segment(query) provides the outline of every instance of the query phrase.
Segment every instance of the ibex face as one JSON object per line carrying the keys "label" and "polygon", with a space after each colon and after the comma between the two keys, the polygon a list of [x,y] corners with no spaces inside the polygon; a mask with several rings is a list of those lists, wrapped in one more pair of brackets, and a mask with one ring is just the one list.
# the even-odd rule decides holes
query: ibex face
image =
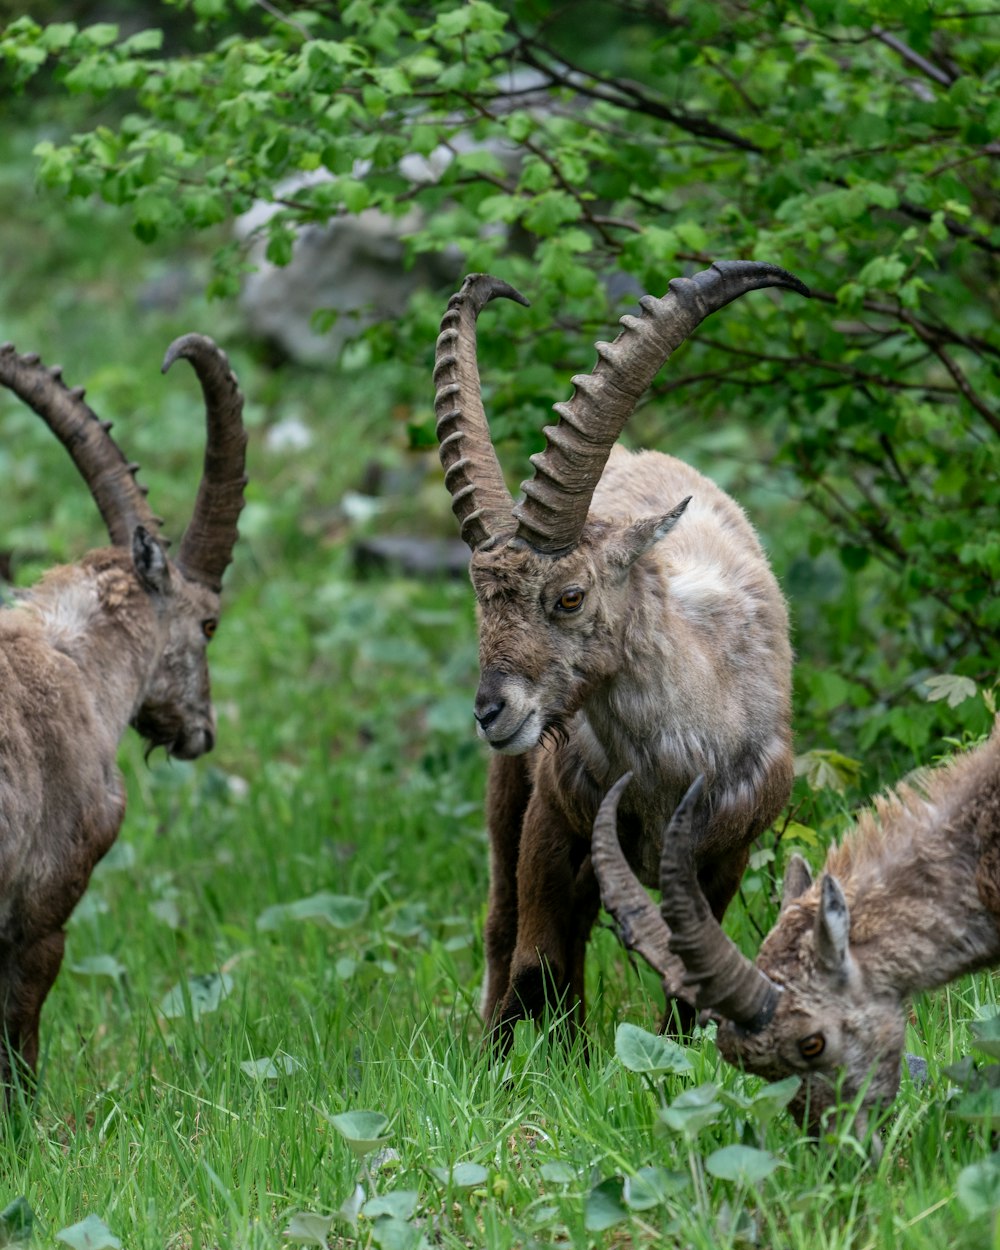
{"label": "ibex face", "polygon": [[765,940],[756,960],[756,971],[780,989],[771,1021],[755,1032],[727,1019],[719,1022],[717,1047],[728,1062],[773,1081],[797,1074],[804,1082],[790,1109],[801,1123],[816,1131],[826,1109],[862,1095],[858,1130],[863,1128],[864,1111],[874,1103],[891,1101],[898,1089],[904,1043],[905,1015],[901,998],[870,985],[849,947],[850,915],[837,878],[825,873],[816,885],[811,885],[805,863],[796,857],[787,871],[781,919]]}
{"label": "ibex face", "polygon": [[480,611],[480,681],[474,709],[480,735],[498,752],[515,755],[531,749],[547,734],[559,735],[589,693],[618,670],[628,619],[629,572],[636,560],[674,526],[688,504],[686,499],[669,514],[629,525],[587,521],[577,545],[567,554],[555,557],[539,553],[517,537],[500,546],[475,550],[471,562],[471,575]]}
{"label": "ibex face", "polygon": [[173,757],[191,760],[211,750],[215,740],[215,714],[212,706],[206,648],[217,627],[220,604],[218,595],[206,586],[187,580],[175,565],[166,560],[159,546],[140,526],[133,541],[133,557],[140,582],[150,596],[163,636],[159,659],[147,683],[132,724],[152,749],[162,745]]}

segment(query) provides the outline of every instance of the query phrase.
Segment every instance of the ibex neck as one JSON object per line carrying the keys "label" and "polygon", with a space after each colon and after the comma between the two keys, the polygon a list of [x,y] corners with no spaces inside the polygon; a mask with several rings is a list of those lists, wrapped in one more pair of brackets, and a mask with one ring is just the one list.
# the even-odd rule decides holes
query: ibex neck
{"label": "ibex neck", "polygon": [[109,740],[120,741],[130,721],[160,640],[149,602],[117,553],[109,553],[108,561],[97,567],[74,565],[53,569],[25,597],[25,607],[35,615],[47,643],[73,663],[83,675],[83,687],[92,693],[96,721],[106,729]]}

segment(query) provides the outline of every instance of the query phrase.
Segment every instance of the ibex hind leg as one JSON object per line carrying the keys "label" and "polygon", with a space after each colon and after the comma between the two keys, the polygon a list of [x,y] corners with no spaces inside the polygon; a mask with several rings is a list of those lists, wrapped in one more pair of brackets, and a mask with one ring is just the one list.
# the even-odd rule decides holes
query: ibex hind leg
{"label": "ibex hind leg", "polygon": [[481,1014],[488,1032],[495,1026],[510,985],[510,969],[517,938],[518,914],[517,879],[520,842],[525,815],[531,791],[526,757],[494,755],[490,760],[487,791],[487,816],[490,847],[490,888],[484,939],[487,966]]}

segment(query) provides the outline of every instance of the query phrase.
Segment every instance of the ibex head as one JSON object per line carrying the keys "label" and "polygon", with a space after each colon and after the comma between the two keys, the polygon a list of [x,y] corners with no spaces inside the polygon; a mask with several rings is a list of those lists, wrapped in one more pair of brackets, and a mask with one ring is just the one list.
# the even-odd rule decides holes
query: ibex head
{"label": "ibex head", "polygon": [[796,278],[776,266],[750,262],[721,262],[689,279],[675,279],[664,298],[643,297],[641,315],[622,317],[623,330],[613,343],[597,343],[598,363],[591,374],[573,377],[575,393],[569,402],[555,404],[559,423],[545,429],[547,447],[532,458],[534,476],[522,485],[524,499],[516,505],[507,487],[491,441],[482,401],[476,356],[476,320],[484,305],[499,295],[526,305],[524,298],[506,283],[484,274],[471,274],[449,304],[438,339],[435,371],[437,428],[446,481],[464,539],[472,550],[471,575],[482,614],[480,641],[481,679],[475,707],[480,733],[497,751],[520,754],[560,727],[581,705],[590,687],[616,668],[626,616],[621,609],[632,565],[679,522],[688,499],[663,500],[663,510],[624,522],[588,516],[592,499],[619,433],[663,362],[706,316],[750,290],[778,285],[809,293]]}
{"label": "ibex head", "polygon": [[191,519],[173,562],[166,555],[167,542],[135,476],[138,466],[126,460],[110,436],[110,423],[100,421],[84,400],[83,388],[67,389],[58,368],[46,369],[35,355],[19,356],[9,344],[0,348],[0,380],[41,416],[68,450],[102,514],[114,549],[125,552],[140,593],[148,597],[157,636],[157,657],[131,721],[152,747],[163,746],[174,756],[190,760],[213,748],[216,722],[211,702],[206,647],[217,627],[222,576],[232,557],[243,500],[246,436],[242,421],[243,397],[226,358],[210,338],[191,333],[172,343],[162,364],[165,372],[178,357],[189,359],[199,378],[206,401],[207,441],[203,473]]}
{"label": "ibex head", "polygon": [[[592,850],[604,904],[613,915],[629,915],[635,940],[630,943],[660,972],[668,991],[690,999],[718,1021],[717,1044],[726,1061],[771,1080],[798,1074],[803,1083],[790,1108],[803,1125],[817,1129],[827,1108],[860,1096],[859,1132],[873,1103],[891,1101],[898,1088],[906,1023],[901,996],[871,986],[850,948],[850,912],[838,879],[827,872],[814,884],[804,860],[794,855],[786,872],[779,922],[764,941],[754,964],[741,953],[712,914],[699,885],[695,858],[707,818],[706,805],[699,802],[704,781],[699,776],[676,810],[663,835],[661,867],[661,905],[659,913],[629,869],[617,840],[617,804],[629,778],[627,774],[608,792],[595,823]],[[680,957],[684,973],[681,983],[669,957]]]}

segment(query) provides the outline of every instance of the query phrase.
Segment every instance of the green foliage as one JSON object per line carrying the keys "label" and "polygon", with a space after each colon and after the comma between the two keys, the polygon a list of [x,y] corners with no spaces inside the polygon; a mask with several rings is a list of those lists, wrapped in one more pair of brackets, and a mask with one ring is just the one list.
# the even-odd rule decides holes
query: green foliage
{"label": "green foliage", "polygon": [[[268,259],[285,264],[299,226],[374,208],[391,216],[418,209],[406,239],[411,253],[459,250],[468,269],[498,269],[531,296],[532,309],[491,309],[484,335],[496,432],[534,450],[546,406],[590,360],[589,344],[643,288],[658,292],[681,267],[739,255],[784,263],[811,284],[814,302],[753,296],[704,329],[671,367],[639,423],[644,442],[676,449],[678,412],[698,417],[692,454],[712,476],[728,476],[748,503],[767,498],[763,524],[796,609],[800,730],[868,749],[893,739],[918,756],[955,721],[949,710],[922,702],[913,680],[924,673],[989,680],[1000,658],[1000,545],[993,530],[1000,505],[996,256],[1000,247],[993,142],[1000,126],[1000,27],[990,4],[751,6],[676,0],[659,8],[596,0],[566,9],[547,3],[365,3],[280,13],[226,0],[177,5],[194,27],[172,23],[169,53],[155,28],[122,36],[114,25],[15,19],[0,40],[0,55],[15,86],[41,80],[102,116],[35,148],[42,185],[117,206],[143,242],[228,221],[261,197],[281,204],[265,229]],[[439,293],[416,296],[406,316],[371,335],[376,353],[423,362],[442,306]],[[235,291],[243,262],[236,248],[220,245],[208,288],[220,295]],[[742,434],[720,461],[708,437],[724,418]],[[980,733],[986,722],[981,704],[960,707],[961,728]],[[531,89],[504,94],[508,71],[531,71]],[[409,154],[428,160],[419,176],[399,163]],[[286,180],[321,169],[329,176],[310,185]]]}

